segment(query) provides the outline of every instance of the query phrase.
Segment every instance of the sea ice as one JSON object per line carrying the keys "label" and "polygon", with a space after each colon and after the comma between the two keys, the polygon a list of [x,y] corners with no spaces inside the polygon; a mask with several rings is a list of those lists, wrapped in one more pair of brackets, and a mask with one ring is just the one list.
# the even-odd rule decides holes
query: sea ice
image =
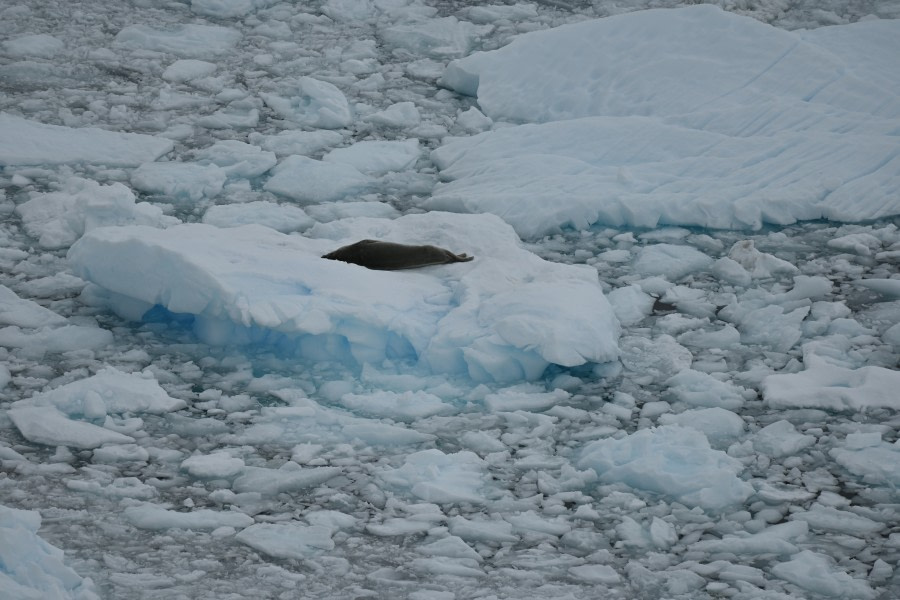
{"label": "sea ice", "polygon": [[208,509],[201,509],[189,511],[179,511],[171,510],[155,504],[144,503],[127,507],[123,512],[124,518],[137,528],[154,530],[177,529],[211,530],[221,527],[228,527],[243,528],[253,524],[253,518],[245,514],[235,511],[220,511]]}
{"label": "sea ice", "polygon": [[316,203],[337,201],[369,191],[375,182],[372,178],[362,173],[352,165],[344,163],[328,162],[312,159],[299,155],[293,155],[286,158],[272,170],[272,175],[264,185],[265,190],[281,195],[296,201],[307,203]]}
{"label": "sea ice", "polygon": [[[423,205],[430,209],[501,214],[525,238],[538,238],[567,227],[583,229],[596,222],[617,226],[655,227],[664,223],[726,228],[759,228],[764,223],[786,224],[805,219],[864,220],[900,213],[900,204],[892,193],[900,177],[895,141],[883,132],[896,128],[899,108],[896,65],[880,58],[865,69],[847,69],[840,57],[827,49],[833,39],[883,58],[900,51],[895,34],[884,48],[875,44],[898,26],[896,20],[871,27],[862,23],[845,26],[842,34],[805,42],[804,37],[708,6],[695,6],[672,10],[647,10],[525,34],[499,50],[475,53],[449,64],[441,82],[457,92],[477,96],[479,107],[491,119],[525,124],[452,140],[431,154],[445,181]],[[539,86],[534,85],[534,72],[545,73]],[[610,56],[624,57],[613,62],[597,58]]]}
{"label": "sea ice", "polygon": [[308,156],[330,147],[340,144],[343,138],[340,132],[325,130],[308,131],[286,130],[274,135],[266,135],[255,132],[251,133],[249,137],[250,142],[259,146],[266,150],[273,152],[278,156],[287,156],[296,154]]}
{"label": "sea ice", "polygon": [[142,413],[161,414],[185,408],[186,404],[183,400],[170,397],[149,373],[124,373],[114,368],[109,367],[88,378],[78,380],[35,395],[28,399],[17,402],[13,406],[52,406],[70,416],[103,422],[108,413]]}
{"label": "sea ice", "polygon": [[640,430],[621,439],[603,439],[588,444],[581,453],[575,466],[594,469],[603,483],[621,482],[631,487],[667,496],[688,506],[696,506],[712,512],[719,512],[738,505],[752,494],[752,487],[738,477],[742,469],[741,463],[720,451],[711,449],[705,436],[696,430],[673,425],[667,425],[656,428]]}
{"label": "sea ice", "polygon": [[193,476],[202,479],[230,479],[241,473],[245,465],[244,461],[225,452],[217,452],[204,455],[200,454],[189,457],[181,463],[181,467]]}
{"label": "sea ice", "polygon": [[195,163],[169,162],[154,162],[143,164],[133,171],[130,179],[132,186],[141,191],[152,194],[163,195],[177,201],[197,201],[203,198],[213,198],[222,191],[226,178],[226,171],[213,164],[204,165]]}
{"label": "sea ice", "polygon": [[[520,247],[513,231],[497,218],[431,213],[392,220],[370,219],[343,220],[313,227],[308,237],[286,236],[264,227],[247,226],[223,230],[196,224],[176,226],[165,230],[136,227],[105,228],[92,231],[73,246],[68,257],[77,274],[111,292],[107,300],[134,319],[159,304],[173,313],[193,313],[195,330],[207,343],[264,343],[314,358],[377,364],[390,357],[413,360],[435,372],[464,372],[479,380],[505,381],[537,378],[550,363],[570,366],[615,360],[619,325],[598,284],[594,269],[545,262]],[[318,257],[339,246],[364,238],[382,238],[408,243],[431,243],[476,255],[476,261],[413,272],[380,272]]]}
{"label": "sea ice", "polygon": [[386,109],[364,117],[364,121],[377,125],[400,128],[414,127],[421,122],[421,115],[413,102],[406,101],[397,103],[392,105]]}
{"label": "sea ice", "polygon": [[279,93],[262,93],[261,98],[282,118],[310,127],[326,129],[337,129],[349,126],[353,120],[353,113],[345,95],[334,84],[307,76],[282,84]]}
{"label": "sea ice", "polygon": [[184,59],[176,61],[168,66],[162,73],[162,78],[167,81],[175,83],[183,83],[208,76],[215,72],[217,67],[214,63],[193,59]]}
{"label": "sea ice", "polygon": [[865,434],[849,434],[842,448],[841,446],[833,448],[829,451],[830,456],[852,476],[860,479],[867,484],[882,486],[891,490],[892,494],[897,497],[897,491],[900,487],[900,444],[880,441],[872,443],[868,440],[861,444],[853,437]]}
{"label": "sea ice", "polygon": [[471,50],[483,28],[451,16],[442,18],[413,19],[379,28],[378,33],[383,42],[390,46],[401,48],[420,55],[437,59],[456,58],[464,55]]}
{"label": "sea ice", "polygon": [[281,204],[264,201],[253,201],[248,203],[211,206],[203,215],[202,222],[222,228],[235,227],[250,224],[262,225],[283,233],[306,230],[316,222],[304,209],[288,204]]}
{"label": "sea ice", "polygon": [[0,587],[8,598],[25,600],[51,598],[78,600],[100,600],[91,579],[84,579],[64,563],[63,551],[36,535],[42,523],[40,512],[15,509],[0,505]]}
{"label": "sea ice", "polygon": [[897,409],[900,404],[896,391],[900,385],[900,372],[875,366],[869,366],[856,369],[849,369],[831,365],[819,364],[798,373],[768,375],[762,382],[762,393],[767,404],[774,408],[818,408],[836,411],[857,411],[878,407]]}
{"label": "sea ice", "polygon": [[122,184],[101,185],[91,180],[74,177],[67,180],[62,191],[32,194],[31,199],[17,206],[16,211],[21,217],[25,230],[45,248],[64,248],[71,245],[87,231],[100,226],[132,224],[163,227],[180,222],[176,218],[164,215],[159,207],[146,202],[137,202],[132,191]]}
{"label": "sea ice", "polygon": [[720,407],[724,409],[733,410],[739,409],[744,403],[743,393],[746,391],[727,381],[721,381],[708,374],[688,368],[681,371],[668,379],[665,383],[668,387],[665,395],[666,399],[672,399],[680,401],[692,406],[711,407]]}
{"label": "sea ice", "polygon": [[93,449],[105,444],[125,444],[135,442],[134,438],[87,422],[71,419],[52,406],[21,405],[9,410],[9,417],[25,438],[31,441],[52,446],[71,446],[76,448]]}
{"label": "sea ice", "polygon": [[816,440],[813,436],[800,434],[788,420],[779,420],[759,430],[753,437],[753,446],[756,451],[773,458],[780,458],[795,455],[800,451],[814,444]]}
{"label": "sea ice", "polygon": [[696,429],[702,432],[707,438],[711,446],[716,449],[725,449],[733,442],[740,438],[745,429],[744,420],[736,413],[720,407],[689,409],[677,414],[661,414],[658,422],[663,425],[673,424]]}
{"label": "sea ice", "polygon": [[64,49],[64,43],[56,37],[46,34],[33,34],[16,37],[5,41],[2,44],[5,53],[14,57],[32,57],[49,59],[52,58]]}
{"label": "sea ice", "polygon": [[381,175],[393,171],[402,171],[413,167],[420,154],[419,143],[417,139],[410,139],[401,141],[362,141],[345,148],[339,148],[331,151],[323,157],[323,161],[348,164],[361,172],[370,175]]}
{"label": "sea ice", "polygon": [[216,56],[228,52],[242,39],[241,32],[228,27],[194,24],[183,24],[167,29],[156,28],[145,25],[128,25],[116,34],[113,45],[124,50],[148,50],[173,54],[180,57],[197,59]]}
{"label": "sea ice", "polygon": [[21,298],[6,286],[0,285],[0,325],[9,325],[27,328],[33,328],[59,326],[68,323],[67,319],[56,313],[39,305],[33,301]]}
{"label": "sea ice", "polygon": [[446,454],[436,449],[431,449],[409,454],[401,467],[385,469],[378,473],[378,477],[386,486],[411,495],[426,502],[442,504],[459,503],[484,504],[497,493],[491,486],[486,470],[486,463],[474,453],[468,451]]}
{"label": "sea ice", "polygon": [[0,165],[36,165],[80,163],[127,167],[155,160],[173,149],[174,145],[172,141],[164,138],[142,134],[114,132],[96,128],[74,128],[40,123],[5,113],[0,113]]}
{"label": "sea ice", "polygon": [[810,550],[804,550],[787,561],[774,565],[771,570],[774,575],[792,583],[807,591],[827,597],[869,600],[874,599],[876,595],[867,582],[860,579],[855,579],[843,571],[835,567],[828,557]]}
{"label": "sea ice", "polygon": [[331,537],[331,532],[328,528],[316,525],[308,526],[295,523],[259,523],[246,528],[235,536],[236,539],[266,554],[279,558],[287,558],[301,560],[320,552],[334,548],[334,543]]}
{"label": "sea ice", "polygon": [[224,170],[228,178],[233,179],[243,178],[250,179],[260,176],[270,170],[277,163],[274,152],[265,151],[256,146],[235,140],[223,140],[196,153],[196,160],[200,165],[211,164],[220,167]]}

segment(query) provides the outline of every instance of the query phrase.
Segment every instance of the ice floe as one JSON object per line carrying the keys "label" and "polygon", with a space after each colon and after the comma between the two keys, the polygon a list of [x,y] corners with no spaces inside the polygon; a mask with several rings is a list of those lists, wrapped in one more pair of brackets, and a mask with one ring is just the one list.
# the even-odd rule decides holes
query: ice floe
{"label": "ice floe", "polygon": [[667,425],[652,429],[644,429],[620,439],[608,439],[595,441],[585,447],[577,463],[577,467],[594,469],[602,483],[623,483],[633,488],[664,495],[689,506],[695,506],[715,512],[732,508],[747,499],[752,492],[751,486],[738,477],[742,469],[741,464],[721,451],[711,449],[704,435],[695,430],[673,425]]}
{"label": "ice floe", "polygon": [[142,163],[155,160],[173,149],[173,142],[165,138],[142,134],[114,132],[96,128],[74,128],[36,122],[2,112],[0,116],[0,165],[23,165],[85,163],[113,166],[136,166]]}
{"label": "ice floe", "polygon": [[63,551],[47,542],[37,535],[42,521],[40,513],[0,506],[0,582],[0,587],[9,598],[70,598],[74,600],[100,600],[92,580],[80,576],[70,567],[64,563]]}
{"label": "ice floe", "polygon": [[[868,49],[873,56],[885,57],[897,51],[896,21],[823,28],[810,35],[789,33],[706,5],[676,10],[649,10],[522,35],[500,50],[476,53],[453,62],[442,76],[443,85],[475,97],[487,117],[525,124],[451,141],[432,153],[445,181],[423,205],[433,209],[493,213],[503,216],[525,238],[539,237],[566,227],[582,229],[596,223],[650,227],[667,223],[726,228],[758,228],[764,223],[783,224],[805,219],[864,220],[900,213],[900,204],[892,194],[900,175],[895,137],[885,133],[895,128],[900,110],[896,64],[878,58],[865,69],[848,71],[841,57],[829,49],[829,43]],[[545,73],[540,86],[534,85],[534,72]],[[827,162],[827,179],[818,170]]]}
{"label": "ice floe", "polygon": [[[209,343],[264,343],[319,359],[379,363],[389,358],[413,360],[435,372],[466,373],[477,379],[506,381],[539,376],[550,363],[570,366],[614,360],[617,354],[618,323],[591,269],[547,263],[521,248],[512,230],[496,218],[432,213],[406,216],[392,221],[361,219],[335,222],[312,229],[309,237],[285,236],[267,228],[248,226],[222,230],[203,225],[183,225],[165,229],[126,227],[93,230],[71,249],[69,259],[77,274],[109,291],[108,301],[133,318],[140,318],[156,304],[173,313],[195,314],[194,329]],[[369,237],[409,243],[433,243],[477,256],[476,262],[432,268],[419,272],[379,272],[318,257],[342,245]]]}

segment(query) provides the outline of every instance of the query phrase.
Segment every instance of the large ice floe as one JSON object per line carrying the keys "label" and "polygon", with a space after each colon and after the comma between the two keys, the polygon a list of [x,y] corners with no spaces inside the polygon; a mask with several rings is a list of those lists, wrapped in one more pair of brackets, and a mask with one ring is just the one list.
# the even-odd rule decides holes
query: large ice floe
{"label": "large ice floe", "polygon": [[[659,224],[680,224],[724,228],[758,228],[765,223],[785,224],[807,219],[866,220],[900,213],[900,144],[896,135],[900,121],[900,62],[891,59],[900,53],[900,21],[863,22],[793,34],[707,5],[674,10],[651,10],[573,24],[523,35],[499,50],[475,53],[451,63],[440,81],[450,89],[477,97],[478,105],[489,118],[521,124],[450,141],[431,154],[445,181],[424,204],[428,208],[466,212],[490,212],[504,217],[523,237],[536,238],[566,227],[582,229],[596,223],[618,226],[654,227]],[[847,69],[859,60],[866,68]]]}
{"label": "large ice floe", "polygon": [[37,535],[42,519],[39,512],[14,509],[0,505],[0,590],[5,598],[15,599],[62,598],[77,600],[100,600],[90,579],[84,579],[64,563],[63,551],[48,543]]}
{"label": "large ice floe", "polygon": [[[760,600],[899,597],[900,424],[900,228],[898,23],[873,19],[900,17],[900,0],[709,0],[783,29],[705,6],[605,15],[694,0],[605,0],[475,5],[467,0],[219,0],[56,3],[22,0],[0,11],[0,148],[0,599],[314,598]],[[320,257],[364,238],[437,246],[474,255],[474,261],[405,271],[377,271]],[[822,217],[873,222],[779,224]]]}
{"label": "large ice floe", "polygon": [[[592,268],[546,262],[522,248],[514,231],[497,217],[432,213],[389,220],[365,218],[339,220],[313,227],[306,236],[289,236],[258,225],[223,229],[201,224],[186,224],[163,229],[137,226],[94,229],[73,245],[68,256],[75,273],[103,289],[96,293],[124,316],[141,320],[157,305],[170,313],[194,315],[193,325],[200,338],[211,344],[262,343],[314,359],[379,364],[388,359],[412,361],[432,372],[464,373],[480,381],[510,381],[538,378],[549,364],[571,366],[612,361],[617,357],[619,325]],[[336,248],[366,237],[411,244],[429,243],[476,256],[472,263],[438,266],[414,271],[384,272],[319,257]]]}
{"label": "large ice floe", "polygon": [[147,161],[153,161],[170,151],[174,145],[171,140],[143,134],[114,132],[96,128],[75,128],[44,124],[8,114],[0,113],[0,165],[27,165],[81,163],[98,163],[111,166],[136,166]]}

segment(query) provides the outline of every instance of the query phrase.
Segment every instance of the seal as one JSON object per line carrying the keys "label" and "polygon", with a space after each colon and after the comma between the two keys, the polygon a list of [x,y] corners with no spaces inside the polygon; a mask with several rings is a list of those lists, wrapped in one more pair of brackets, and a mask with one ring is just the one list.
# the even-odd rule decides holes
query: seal
{"label": "seal", "polygon": [[377,270],[397,270],[418,268],[428,266],[471,261],[475,257],[464,254],[456,254],[448,250],[431,245],[410,245],[365,239],[350,245],[344,246],[323,256],[322,258],[346,262]]}

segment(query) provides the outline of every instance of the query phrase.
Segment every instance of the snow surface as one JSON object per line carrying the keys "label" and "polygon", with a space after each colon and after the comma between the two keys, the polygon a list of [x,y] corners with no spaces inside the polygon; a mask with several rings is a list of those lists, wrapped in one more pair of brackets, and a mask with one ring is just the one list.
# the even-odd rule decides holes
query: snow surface
{"label": "snow surface", "polygon": [[[578,23],[523,35],[499,50],[475,53],[450,64],[440,83],[458,92],[477,97],[479,107],[490,119],[535,124],[509,127],[451,141],[432,155],[445,181],[423,205],[432,209],[498,213],[526,237],[537,238],[565,227],[586,228],[595,223],[644,227],[671,224],[758,229],[765,223],[786,224],[808,219],[859,221],[899,214],[900,204],[896,196],[900,170],[896,132],[900,115],[900,64],[887,58],[900,54],[900,21],[867,22],[803,33],[792,33],[700,4],[680,11],[653,10]],[[847,45],[865,59],[866,68],[848,69]],[[547,74],[534,86],[534,72]]]}
{"label": "snow surface", "polygon": [[[714,1],[712,6],[674,0],[479,4],[422,0],[327,0],[320,3],[226,0],[49,3],[25,0],[0,11],[0,598],[159,598],[662,599],[666,600],[900,597],[898,366],[900,362],[900,2],[894,0]],[[321,258],[322,254],[364,238],[441,246],[476,257],[471,262],[386,273]]]}
{"label": "snow surface", "polygon": [[[438,373],[465,373],[477,381],[512,381],[539,377],[549,364],[572,366],[616,360],[619,326],[591,268],[549,263],[520,248],[513,230],[499,219],[428,212],[392,220],[342,220],[311,229],[309,238],[285,236],[269,229],[250,226],[222,229],[192,223],[167,228],[117,227],[92,231],[72,247],[68,257],[76,274],[102,288],[121,315],[141,319],[157,305],[172,313],[195,315],[194,330],[209,344],[267,344],[311,359],[379,364],[388,359],[410,360]],[[439,266],[420,272],[377,272],[320,256],[355,240],[376,237],[411,245],[432,242],[478,256],[472,264]],[[154,269],[163,276],[147,276]]]}

